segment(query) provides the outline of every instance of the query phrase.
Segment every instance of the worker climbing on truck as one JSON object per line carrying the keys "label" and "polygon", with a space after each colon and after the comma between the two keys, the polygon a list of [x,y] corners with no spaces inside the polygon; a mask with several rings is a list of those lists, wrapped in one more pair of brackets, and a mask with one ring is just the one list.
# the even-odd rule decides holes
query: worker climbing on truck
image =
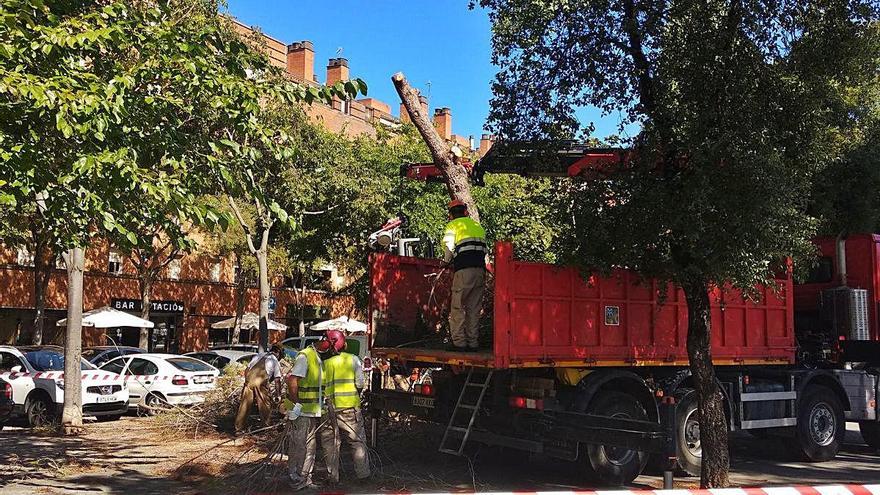
{"label": "worker climbing on truck", "polygon": [[444,261],[452,266],[454,272],[452,286],[449,322],[452,343],[449,350],[458,351],[475,351],[479,349],[478,328],[485,286],[486,273],[486,257],[488,250],[485,231],[481,225],[469,217],[467,207],[461,200],[453,200],[448,205],[450,221],[446,226],[443,239]]}

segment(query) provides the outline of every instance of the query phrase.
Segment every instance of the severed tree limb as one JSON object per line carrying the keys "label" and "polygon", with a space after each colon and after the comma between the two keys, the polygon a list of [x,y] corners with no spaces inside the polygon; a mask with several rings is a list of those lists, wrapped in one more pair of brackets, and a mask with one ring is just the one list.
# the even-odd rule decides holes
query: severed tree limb
{"label": "severed tree limb", "polygon": [[410,85],[402,72],[398,72],[391,77],[392,81],[413,123],[423,138],[431,153],[436,167],[444,174],[448,191],[451,198],[460,200],[467,205],[469,214],[474,220],[479,222],[479,212],[470,191],[470,180],[466,170],[450,147],[439,135],[427,116],[423,114],[417,92]]}

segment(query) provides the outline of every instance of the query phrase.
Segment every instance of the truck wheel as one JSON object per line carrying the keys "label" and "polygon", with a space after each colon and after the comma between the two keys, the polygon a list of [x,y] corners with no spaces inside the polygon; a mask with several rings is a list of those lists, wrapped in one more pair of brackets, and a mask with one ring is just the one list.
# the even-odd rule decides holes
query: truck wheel
{"label": "truck wheel", "polygon": [[[588,465],[599,479],[610,484],[622,485],[629,483],[642,473],[649,457],[646,453],[623,448],[598,445],[587,445],[586,449]],[[619,418],[634,419],[646,421],[648,417],[642,405],[631,395],[619,392],[599,392],[598,397],[588,410],[590,414]]]}
{"label": "truck wheel", "polygon": [[675,393],[678,402],[676,412],[676,438],[678,454],[678,464],[681,470],[692,476],[700,476],[702,455],[697,394],[693,389],[681,389]]}
{"label": "truck wheel", "polygon": [[880,448],[880,422],[876,421],[864,421],[859,423],[860,432],[865,442],[872,448],[876,450]]}
{"label": "truck wheel", "polygon": [[53,422],[53,406],[48,400],[42,397],[37,396],[28,399],[25,409],[29,426],[33,428],[37,428],[49,425]]}
{"label": "truck wheel", "polygon": [[805,460],[812,462],[820,462],[829,460],[835,457],[841,446],[845,432],[845,419],[842,405],[834,392],[826,386],[809,386],[799,402],[799,408],[797,418],[796,434],[792,445],[796,453]]}

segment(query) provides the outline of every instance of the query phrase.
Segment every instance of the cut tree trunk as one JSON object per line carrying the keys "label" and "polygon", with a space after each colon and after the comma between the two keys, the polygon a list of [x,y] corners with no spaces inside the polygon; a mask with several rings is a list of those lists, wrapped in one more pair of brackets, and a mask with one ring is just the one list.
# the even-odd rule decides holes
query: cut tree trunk
{"label": "cut tree trunk", "polygon": [[453,153],[451,148],[437,132],[427,115],[423,114],[417,92],[412,88],[403,74],[399,72],[392,76],[392,81],[413,123],[423,138],[432,156],[435,165],[445,176],[448,193],[452,199],[458,199],[467,205],[470,217],[479,222],[480,218],[478,209],[470,190],[470,182],[467,171],[461,163],[460,159]]}
{"label": "cut tree trunk", "polygon": [[64,397],[60,428],[60,432],[66,435],[72,435],[79,434],[82,430],[81,359],[82,341],[83,283],[84,261],[84,248],[71,248],[65,258],[68,276],[67,319],[67,325],[65,334],[64,387]]}
{"label": "cut tree trunk", "polygon": [[688,324],[687,349],[694,386],[697,392],[702,453],[701,488],[723,488],[729,486],[729,468],[728,429],[721,391],[717,383],[711,353],[711,317],[708,285],[705,281],[683,285],[688,311]]}
{"label": "cut tree trunk", "polygon": [[260,246],[254,253],[258,264],[258,271],[260,296],[259,313],[259,330],[258,343],[260,352],[265,352],[268,348],[269,337],[268,332],[269,307],[270,291],[271,289],[268,274],[268,248],[269,234],[271,226],[271,221],[267,221],[268,226],[262,230]]}
{"label": "cut tree trunk", "polygon": [[34,326],[33,330],[32,341],[32,345],[42,345],[43,339],[45,316],[46,295],[48,288],[49,279],[52,271],[51,264],[51,253],[46,244],[38,239],[39,235],[35,233],[34,282],[35,308]]}
{"label": "cut tree trunk", "polygon": [[[141,314],[141,318],[149,321],[151,308],[151,301],[153,278],[151,274],[141,274],[139,277],[139,283],[142,307]],[[145,327],[140,329],[139,336],[139,348],[149,351],[149,328]]]}

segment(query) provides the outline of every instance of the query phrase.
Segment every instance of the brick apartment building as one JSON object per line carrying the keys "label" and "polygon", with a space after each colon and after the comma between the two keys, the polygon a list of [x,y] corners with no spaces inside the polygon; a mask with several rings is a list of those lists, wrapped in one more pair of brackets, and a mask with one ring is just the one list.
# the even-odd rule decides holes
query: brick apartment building
{"label": "brick apartment building", "polygon": [[[172,260],[154,285],[150,320],[156,324],[150,335],[150,350],[181,352],[204,349],[213,343],[226,342],[230,334],[226,331],[210,329],[210,323],[234,316],[236,305],[236,271],[232,258],[221,258],[197,252]],[[0,343],[31,343],[35,311],[33,262],[32,254],[22,247],[0,247]],[[115,250],[105,243],[96,243],[87,250],[84,280],[84,311],[107,306],[140,315],[140,297],[136,272],[126,255]],[[319,289],[304,290],[295,288],[291,280],[273,280],[272,293],[275,304],[274,319],[290,326],[288,333],[297,331],[300,320],[316,321],[355,313],[353,297],[333,294],[346,281],[331,265],[322,271],[326,283]],[[310,117],[330,130],[351,136],[366,135],[375,137],[377,126],[395,127],[410,121],[405,108],[399,104],[399,117],[391,115],[391,106],[373,97],[350,101],[335,100],[331,105],[315,103],[305,110]],[[315,49],[309,40],[286,44],[260,33],[263,47],[272,64],[284,70],[290,78],[305,84],[321,85],[314,70]],[[45,343],[63,343],[63,330],[55,323],[66,316],[66,271],[57,265],[51,272],[46,301]],[[491,145],[491,136],[483,135],[476,150],[473,140],[453,133],[451,108],[443,107],[434,110],[433,121],[440,135],[449,141],[482,156]],[[84,346],[114,343],[137,346],[139,329],[112,329],[108,331],[84,328]],[[328,61],[323,84],[329,85],[349,79],[348,59],[333,58]],[[258,312],[259,296],[257,287],[248,287],[245,296],[245,311]],[[251,28],[232,19],[235,27],[243,35],[252,35]],[[273,341],[284,338],[284,332],[275,332],[269,337]],[[428,114],[428,99],[421,96],[424,114]],[[243,333],[243,340],[254,337]]]}

